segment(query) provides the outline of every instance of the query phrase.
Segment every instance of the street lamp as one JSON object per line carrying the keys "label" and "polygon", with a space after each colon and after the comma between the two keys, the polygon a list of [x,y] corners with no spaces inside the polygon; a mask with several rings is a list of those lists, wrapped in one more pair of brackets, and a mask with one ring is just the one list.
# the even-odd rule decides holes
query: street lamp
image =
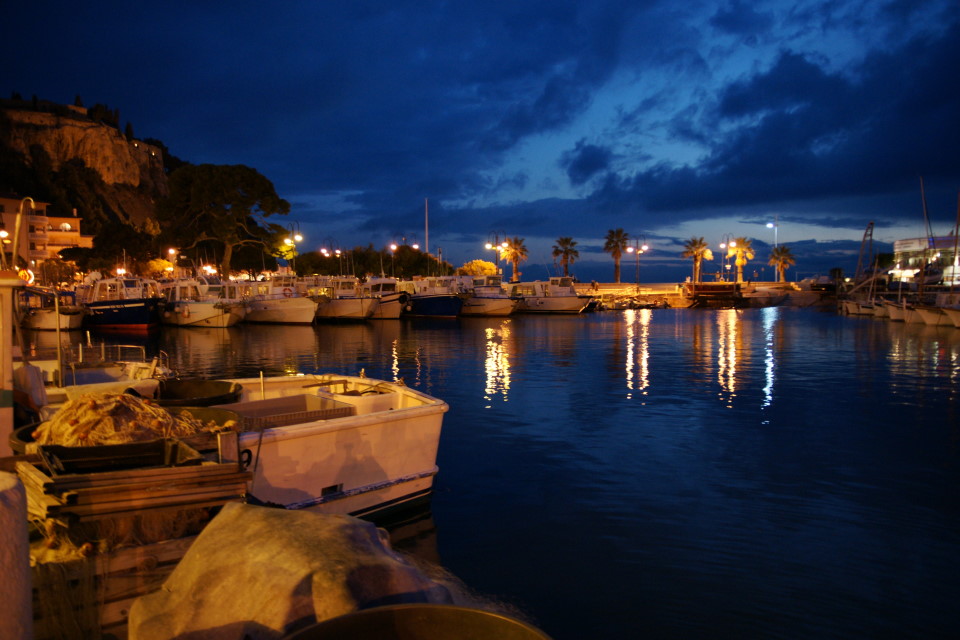
{"label": "street lamp", "polygon": [[[494,233],[494,240],[492,243],[488,241],[485,245],[486,250],[496,250],[496,266],[498,275],[502,274],[502,270],[500,264],[502,253],[509,245],[506,239],[506,232],[499,231]],[[500,240],[501,235],[503,236],[504,240]]]}
{"label": "street lamp", "polygon": [[395,264],[394,259],[395,253],[398,247],[397,243],[392,243],[389,247],[391,254],[391,277],[395,277]]}
{"label": "street lamp", "polygon": [[298,231],[294,233],[291,227],[291,235],[284,239],[284,243],[291,252],[292,255],[291,264],[292,269],[296,275],[296,268],[295,264],[297,253],[296,244],[302,241],[303,237]]}
{"label": "street lamp", "polygon": [[778,247],[778,214],[775,214],[775,222],[767,222],[766,227],[774,230],[774,248]]}
{"label": "street lamp", "polygon": [[723,237],[723,241],[719,244],[719,248],[723,251],[723,267],[725,271],[721,271],[723,281],[728,280],[729,271],[730,267],[727,261],[729,256],[729,249],[736,249],[736,241],[731,239],[731,234],[725,234]]}
{"label": "street lamp", "polygon": [[639,239],[634,240],[634,244],[626,247],[626,252],[635,254],[636,272],[636,285],[637,293],[640,292],[639,268],[640,258],[640,254],[646,252],[649,248],[645,241],[645,236],[640,236],[644,238],[642,245]]}

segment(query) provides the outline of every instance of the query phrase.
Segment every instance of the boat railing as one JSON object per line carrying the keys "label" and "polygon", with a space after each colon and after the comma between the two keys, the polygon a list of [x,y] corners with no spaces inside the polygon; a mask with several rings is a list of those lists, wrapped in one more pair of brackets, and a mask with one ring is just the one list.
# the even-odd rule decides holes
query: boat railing
{"label": "boat railing", "polygon": [[86,367],[94,367],[113,364],[149,364],[154,371],[169,372],[169,355],[160,349],[155,357],[149,359],[144,345],[106,344],[95,345],[85,344],[62,345],[59,349],[55,347],[43,348],[30,347],[28,359],[32,361],[49,361],[57,364],[56,370],[64,372],[64,379],[58,382],[62,384],[70,384],[72,380],[76,380],[76,370]]}

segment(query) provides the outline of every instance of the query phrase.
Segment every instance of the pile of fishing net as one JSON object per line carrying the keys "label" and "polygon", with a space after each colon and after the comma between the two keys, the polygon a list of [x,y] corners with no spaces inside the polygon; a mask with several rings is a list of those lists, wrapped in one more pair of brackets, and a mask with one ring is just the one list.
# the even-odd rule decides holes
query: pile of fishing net
{"label": "pile of fishing net", "polygon": [[[34,442],[39,445],[59,445],[71,447],[121,444],[167,438],[183,438],[205,431],[239,430],[235,421],[202,420],[192,415],[188,408],[171,412],[148,399],[125,393],[90,392],[69,400],[47,421],[40,423],[33,432]],[[106,518],[80,524],[53,519],[41,523],[49,558],[55,556],[82,556],[99,553],[120,547],[150,543],[197,533],[209,516],[208,510],[202,507]]]}
{"label": "pile of fishing net", "polygon": [[188,410],[172,413],[148,399],[124,393],[87,393],[66,402],[49,420],[38,425],[33,434],[34,441],[41,445],[85,446],[119,444],[163,438],[181,438],[203,431],[237,430],[237,424],[232,420],[222,424],[212,421],[205,422],[193,416]]}

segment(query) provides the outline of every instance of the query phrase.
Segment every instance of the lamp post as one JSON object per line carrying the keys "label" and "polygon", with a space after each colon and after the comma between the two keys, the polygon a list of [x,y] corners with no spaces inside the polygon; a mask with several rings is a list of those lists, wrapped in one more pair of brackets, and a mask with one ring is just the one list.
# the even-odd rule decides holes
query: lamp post
{"label": "lamp post", "polygon": [[731,234],[724,234],[723,241],[719,244],[719,248],[723,251],[723,261],[722,280],[725,281],[728,279],[729,271],[730,267],[727,261],[729,256],[728,249],[732,249],[736,248],[736,242],[731,239]]}
{"label": "lamp post", "polygon": [[634,244],[626,247],[626,252],[635,254],[636,276],[635,274],[637,292],[639,295],[640,290],[639,269],[640,259],[640,255],[648,250],[649,248],[645,241],[645,236],[640,236],[644,238],[643,244],[639,239],[635,239]]}
{"label": "lamp post", "polygon": [[765,226],[774,230],[774,248],[777,248],[778,244],[778,214],[775,214],[775,218],[774,222],[768,222]]}
{"label": "lamp post", "polygon": [[398,247],[397,243],[392,243],[389,247],[391,254],[391,277],[395,277],[395,264],[394,259],[395,253]]}
{"label": "lamp post", "polygon": [[[502,274],[502,270],[500,264],[502,253],[508,246],[508,243],[506,233],[502,231],[494,232],[494,240],[492,243],[488,241],[485,245],[486,250],[494,250],[496,253],[496,268],[498,276]],[[503,238],[502,242],[500,239],[501,235]]]}
{"label": "lamp post", "polygon": [[303,236],[298,231],[294,232],[291,226],[291,235],[284,239],[284,243],[291,252],[292,256],[291,261],[291,267],[296,275],[296,263],[297,250],[296,245],[303,240]]}

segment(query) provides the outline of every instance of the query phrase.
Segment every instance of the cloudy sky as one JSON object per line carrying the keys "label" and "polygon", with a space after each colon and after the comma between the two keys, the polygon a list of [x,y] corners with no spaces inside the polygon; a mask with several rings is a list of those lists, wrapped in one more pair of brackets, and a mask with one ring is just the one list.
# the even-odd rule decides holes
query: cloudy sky
{"label": "cloudy sky", "polygon": [[677,279],[690,272],[690,261],[679,258],[684,240],[700,235],[715,248],[727,235],[752,237],[759,271],[775,241],[792,247],[800,278],[838,266],[853,271],[867,224],[873,220],[876,245],[926,234],[921,178],[932,232],[945,236],[955,228],[960,174],[960,4],[954,0],[696,0],[486,1],[126,2],[32,2],[5,2],[0,10],[4,65],[0,66],[0,90],[71,104],[78,94],[88,107],[99,102],[118,109],[138,137],[161,139],[175,156],[193,163],[247,164],[271,179],[306,237],[304,249],[416,241],[455,264],[494,256],[482,246],[495,236],[523,237],[531,255],[523,274],[538,279],[555,272],[550,250],[559,236],[573,236],[581,255],[573,270],[583,279],[612,280],[612,259],[600,249],[607,230],[619,227],[651,246],[643,258],[644,274],[652,279]]}

